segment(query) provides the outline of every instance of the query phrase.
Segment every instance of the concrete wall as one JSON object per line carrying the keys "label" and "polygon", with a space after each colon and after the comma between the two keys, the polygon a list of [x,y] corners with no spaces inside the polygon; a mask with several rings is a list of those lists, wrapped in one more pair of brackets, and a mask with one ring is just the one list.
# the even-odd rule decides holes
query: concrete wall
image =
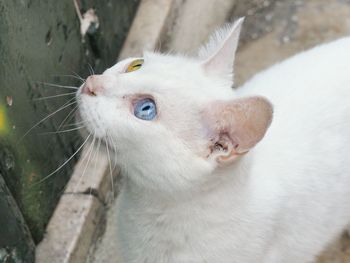
{"label": "concrete wall", "polygon": [[350,1],[346,0],[297,0],[293,1],[283,0],[257,0],[243,1],[238,1],[232,13],[231,17],[245,16],[246,18],[242,32],[240,46],[238,52],[236,63],[236,83],[238,85],[246,80],[256,72],[261,70],[294,54],[320,44],[342,37],[350,35]]}
{"label": "concrete wall", "polygon": [[[70,175],[76,159],[75,157],[57,173],[42,182],[39,182],[53,171],[73,154],[82,141],[76,132],[58,134],[42,135],[43,132],[56,131],[69,112],[74,109],[74,104],[58,113],[35,128],[23,138],[23,136],[33,125],[68,101],[73,95],[44,100],[34,101],[38,98],[70,92],[70,90],[45,86],[40,82],[48,82],[62,85],[77,86],[81,83],[73,77],[63,76],[77,73],[85,78],[89,73],[89,63],[97,73],[114,63],[133,17],[139,1],[87,0],[78,1],[83,13],[90,8],[95,8],[99,21],[100,27],[86,36],[83,44],[80,32],[80,24],[72,0],[47,1],[33,0],[13,0],[9,1],[0,1],[0,128],[0,173],[23,215],[36,242],[41,239],[47,222]],[[0,249],[6,246],[6,232],[10,226],[1,224],[0,229]],[[7,216],[5,208],[0,203],[0,223]]]}

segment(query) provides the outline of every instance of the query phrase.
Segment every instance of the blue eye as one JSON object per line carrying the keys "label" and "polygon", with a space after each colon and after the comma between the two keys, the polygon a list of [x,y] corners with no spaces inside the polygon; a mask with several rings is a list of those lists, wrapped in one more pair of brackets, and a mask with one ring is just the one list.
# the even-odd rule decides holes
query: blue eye
{"label": "blue eye", "polygon": [[148,98],[144,99],[143,99],[137,102],[134,107],[134,115],[138,118],[144,120],[152,120],[156,117],[157,113],[156,105],[154,101],[152,99]]}

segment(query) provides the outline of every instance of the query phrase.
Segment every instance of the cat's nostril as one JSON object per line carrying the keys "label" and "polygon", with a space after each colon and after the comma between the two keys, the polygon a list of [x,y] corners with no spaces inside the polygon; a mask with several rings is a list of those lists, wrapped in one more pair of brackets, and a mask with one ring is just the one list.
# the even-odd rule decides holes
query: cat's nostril
{"label": "cat's nostril", "polygon": [[87,78],[81,91],[82,93],[90,96],[96,96],[102,94],[104,94],[105,86],[105,78],[101,75],[92,75]]}
{"label": "cat's nostril", "polygon": [[85,83],[82,89],[81,93],[84,94],[91,96],[96,96],[96,94],[92,86],[87,84],[88,83]]}

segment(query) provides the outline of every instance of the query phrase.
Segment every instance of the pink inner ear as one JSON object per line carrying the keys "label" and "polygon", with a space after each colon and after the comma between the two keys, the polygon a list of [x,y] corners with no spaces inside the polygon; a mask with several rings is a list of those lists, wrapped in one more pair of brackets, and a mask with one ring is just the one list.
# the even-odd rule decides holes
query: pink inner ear
{"label": "pink inner ear", "polygon": [[266,99],[262,97],[248,97],[246,98],[242,98],[231,101],[220,101],[214,102],[212,106],[204,114],[205,121],[206,121],[212,134],[215,138],[219,138],[224,134],[228,135],[232,142],[232,144],[236,146],[237,153],[241,153],[246,151],[255,146],[264,136],[272,120],[273,109],[271,103]]}

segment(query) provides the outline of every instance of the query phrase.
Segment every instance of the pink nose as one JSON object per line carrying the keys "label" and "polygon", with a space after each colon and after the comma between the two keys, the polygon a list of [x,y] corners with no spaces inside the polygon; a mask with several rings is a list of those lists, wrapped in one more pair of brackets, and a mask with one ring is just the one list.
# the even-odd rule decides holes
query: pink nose
{"label": "pink nose", "polygon": [[101,75],[90,75],[86,80],[83,87],[82,88],[81,93],[84,94],[91,96],[96,96],[104,90],[104,83],[103,76]]}

